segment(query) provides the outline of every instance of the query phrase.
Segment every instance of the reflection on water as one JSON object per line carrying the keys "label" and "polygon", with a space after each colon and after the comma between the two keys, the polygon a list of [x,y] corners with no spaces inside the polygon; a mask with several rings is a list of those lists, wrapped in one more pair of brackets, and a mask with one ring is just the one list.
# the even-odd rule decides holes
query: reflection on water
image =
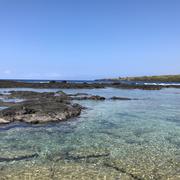
{"label": "reflection on water", "polygon": [[80,118],[73,119],[67,122],[59,123],[50,123],[46,125],[29,125],[21,123],[16,123],[4,126],[0,126],[0,175],[1,179],[79,179],[120,179],[124,180],[139,179],[180,179],[180,97],[178,89],[166,89],[159,91],[125,90],[109,89],[89,90],[64,90],[68,93],[83,92],[109,97],[116,96],[122,96],[142,99],[135,101],[114,101],[108,100],[103,102],[85,101],[80,101],[81,104],[89,108],[83,112]]}

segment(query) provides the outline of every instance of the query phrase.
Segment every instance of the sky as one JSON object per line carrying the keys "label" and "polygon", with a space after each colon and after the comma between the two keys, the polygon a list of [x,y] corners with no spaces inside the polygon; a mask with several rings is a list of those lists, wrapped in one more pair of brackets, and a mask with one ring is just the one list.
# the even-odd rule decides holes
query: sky
{"label": "sky", "polygon": [[180,74],[180,0],[0,0],[0,79],[83,79],[94,79],[114,77],[150,75],[171,74]]}

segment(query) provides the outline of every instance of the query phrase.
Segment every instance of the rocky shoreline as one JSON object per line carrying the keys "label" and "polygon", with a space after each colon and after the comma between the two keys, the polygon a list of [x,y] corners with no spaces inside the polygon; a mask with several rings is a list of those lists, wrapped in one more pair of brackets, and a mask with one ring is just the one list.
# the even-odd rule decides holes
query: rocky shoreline
{"label": "rocky shoreline", "polygon": [[[0,107],[5,106],[8,107],[0,111],[0,124],[6,124],[17,121],[36,124],[40,123],[64,121],[74,117],[78,117],[81,113],[82,109],[86,109],[78,104],[73,102],[73,100],[91,100],[95,101],[114,100],[136,100],[131,98],[121,97],[114,97],[106,99],[105,97],[88,94],[83,93],[71,94],[67,94],[61,91],[53,93],[54,92],[46,92],[42,93],[30,91],[9,91],[8,94],[1,94],[1,98],[5,97],[6,101],[0,100]],[[11,101],[6,100],[12,100],[14,99],[18,99],[21,100],[17,102]]]}
{"label": "rocky shoreline", "polygon": [[61,121],[66,120],[70,118],[79,116],[83,107],[77,104],[73,104],[65,95],[60,93],[57,95],[60,95],[56,97],[54,93],[38,93],[25,91],[21,92],[19,92],[13,91],[9,96],[9,98],[20,98],[25,100],[23,102],[13,103],[8,102],[9,107],[0,111],[0,123],[10,123],[16,121],[20,121],[30,123],[42,123],[56,121]]}
{"label": "rocky shoreline", "polygon": [[118,82],[104,83],[97,82],[91,83],[85,83],[87,82],[81,83],[73,83],[65,81],[61,82],[52,81],[44,83],[33,83],[21,82],[9,80],[0,80],[0,88],[51,88],[70,89],[92,89],[105,88],[112,87],[110,88],[128,89],[133,89],[152,90],[159,90],[163,88],[180,88],[180,86],[176,85],[147,85],[127,84]]}
{"label": "rocky shoreline", "polygon": [[[107,98],[100,96],[83,93],[70,94],[66,94],[62,91],[56,92],[47,92],[41,93],[30,91],[9,91],[5,94],[0,94],[0,107],[6,107],[0,111],[0,124],[4,124],[13,122],[18,121],[29,123],[40,123],[53,122],[64,121],[74,117],[78,117],[81,113],[82,109],[85,109],[81,105],[73,103],[73,99],[78,101],[83,100],[104,101],[108,99]],[[0,88],[46,88],[51,89],[55,88],[60,89],[84,89],[107,88],[131,89],[152,90],[159,90],[165,87],[173,87],[171,86],[140,85],[130,84],[124,84],[115,82],[109,83],[70,83],[65,81],[63,82],[50,81],[49,83],[31,83],[14,81],[6,80],[0,80]],[[128,97],[117,97],[112,97],[107,100],[136,100],[138,99],[132,99]],[[17,101],[10,101],[15,99]]]}

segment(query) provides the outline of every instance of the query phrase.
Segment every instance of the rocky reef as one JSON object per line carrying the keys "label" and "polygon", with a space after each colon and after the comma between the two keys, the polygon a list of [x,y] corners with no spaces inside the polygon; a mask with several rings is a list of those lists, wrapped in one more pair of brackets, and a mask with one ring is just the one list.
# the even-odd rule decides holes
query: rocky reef
{"label": "rocky reef", "polygon": [[62,82],[52,81],[41,83],[20,82],[16,81],[8,80],[0,80],[0,88],[52,88],[71,89],[94,89],[112,87],[110,88],[129,89],[133,89],[152,90],[159,90],[163,88],[172,88],[170,87],[176,88],[180,88],[180,86],[176,85],[152,85],[136,84],[134,83],[130,84],[113,81],[109,83],[105,82],[107,81],[102,82],[98,82],[96,81],[92,83],[85,83],[87,82],[81,83],[75,83],[64,81]]}
{"label": "rocky reef", "polygon": [[0,102],[3,104],[11,106],[7,108],[0,111],[0,123],[8,123],[16,121],[20,121],[30,123],[42,123],[56,121],[62,121],[66,120],[70,118],[79,116],[83,107],[82,107],[78,104],[74,104],[71,102],[69,97],[65,94],[61,92],[57,93],[41,93],[25,91],[12,91],[10,95],[9,94],[9,98],[20,98],[25,100],[22,102],[17,103],[11,102],[5,103],[7,102]]}
{"label": "rocky reef", "polygon": [[[45,92],[41,93],[30,91],[8,91],[9,94],[1,95],[1,99],[5,98],[6,101],[0,100],[0,106],[8,107],[0,111],[0,124],[4,124],[13,122],[17,121],[36,124],[38,123],[55,122],[68,120],[68,119],[79,116],[84,108],[80,105],[71,101],[75,100],[91,100],[95,101],[114,100],[132,100],[134,99],[123,97],[114,97],[106,99],[105,97],[94,95],[82,93],[72,94],[67,94],[61,91],[55,92],[56,93],[50,92]],[[17,99],[19,100],[16,102],[10,100]]]}

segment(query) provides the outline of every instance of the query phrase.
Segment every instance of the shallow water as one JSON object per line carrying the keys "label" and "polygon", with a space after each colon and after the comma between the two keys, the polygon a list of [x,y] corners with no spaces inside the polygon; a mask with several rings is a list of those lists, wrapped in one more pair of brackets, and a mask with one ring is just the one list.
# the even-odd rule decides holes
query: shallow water
{"label": "shallow water", "polygon": [[[117,96],[135,98],[140,100],[124,101],[115,101],[107,100],[102,102],[88,101],[77,102],[89,108],[83,111],[80,118],[71,119],[70,121],[59,123],[51,123],[44,125],[29,125],[21,123],[16,123],[0,127],[0,179],[96,179],[120,179],[124,180],[139,179],[180,179],[180,89],[165,89],[158,91],[128,90],[122,90],[107,88],[108,89],[78,90],[62,90],[68,93],[84,92],[108,97]],[[35,89],[40,92],[53,90],[49,90]],[[10,89],[0,89],[5,92]]]}

